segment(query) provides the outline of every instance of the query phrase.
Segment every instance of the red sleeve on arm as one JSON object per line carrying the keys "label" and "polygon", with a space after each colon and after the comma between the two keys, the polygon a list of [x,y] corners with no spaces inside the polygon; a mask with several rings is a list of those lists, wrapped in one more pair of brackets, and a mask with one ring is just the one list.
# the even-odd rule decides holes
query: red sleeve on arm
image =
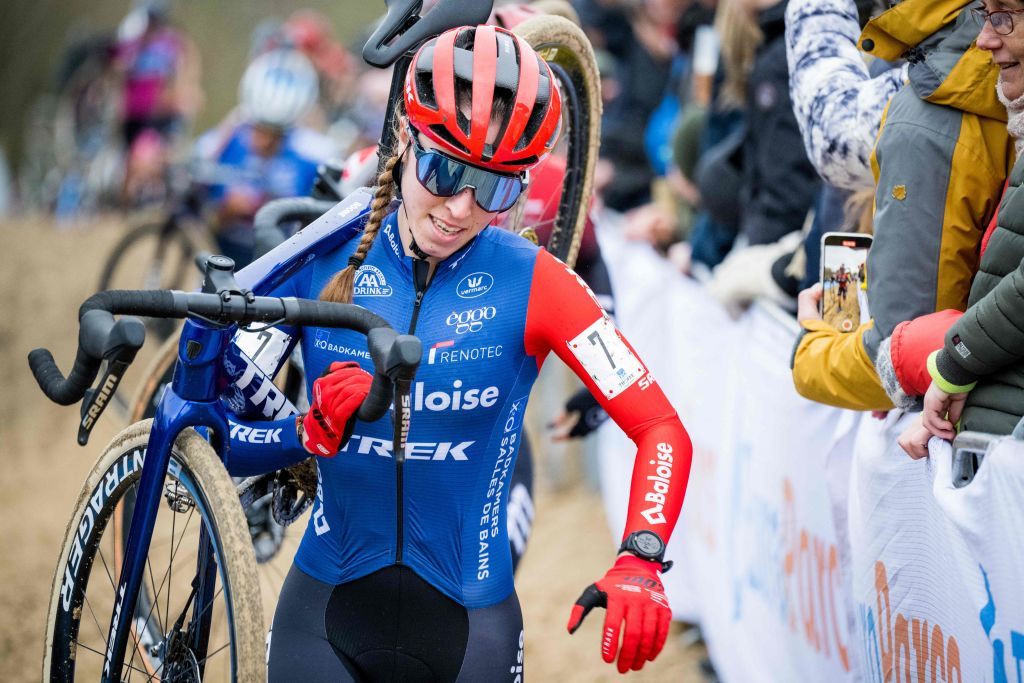
{"label": "red sleeve on arm", "polygon": [[613,420],[637,446],[626,525],[623,536],[641,529],[652,530],[667,542],[676,523],[685,492],[692,458],[692,447],[689,437],[671,404],[628,342],[613,326],[582,279],[561,262],[545,251],[540,251],[534,270],[526,318],[525,349],[541,364],[548,353],[553,350],[581,379]]}

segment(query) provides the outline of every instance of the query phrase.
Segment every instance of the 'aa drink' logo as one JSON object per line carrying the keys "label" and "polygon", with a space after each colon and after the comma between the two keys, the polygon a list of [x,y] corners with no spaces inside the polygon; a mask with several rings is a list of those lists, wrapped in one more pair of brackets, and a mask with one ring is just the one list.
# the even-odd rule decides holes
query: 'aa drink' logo
{"label": "'aa drink' logo", "polygon": [[386,279],[381,270],[374,266],[370,265],[362,265],[356,273],[354,280],[353,292],[356,296],[387,297],[392,294],[393,288],[387,284]]}

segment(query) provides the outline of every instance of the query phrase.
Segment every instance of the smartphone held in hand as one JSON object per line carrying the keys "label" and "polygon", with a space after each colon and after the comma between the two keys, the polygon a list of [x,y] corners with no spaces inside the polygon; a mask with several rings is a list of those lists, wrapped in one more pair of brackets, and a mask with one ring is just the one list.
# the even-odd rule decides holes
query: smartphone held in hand
{"label": "smartphone held in hand", "polygon": [[869,321],[867,255],[873,239],[869,234],[830,232],[822,235],[821,260],[821,280],[823,291],[821,307],[823,320],[842,332],[853,332],[861,323]]}

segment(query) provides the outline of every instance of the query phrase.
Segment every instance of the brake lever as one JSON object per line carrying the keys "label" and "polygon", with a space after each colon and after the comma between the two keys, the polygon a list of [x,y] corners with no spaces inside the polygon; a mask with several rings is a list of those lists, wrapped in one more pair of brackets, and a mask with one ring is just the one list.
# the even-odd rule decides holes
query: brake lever
{"label": "brake lever", "polygon": [[79,426],[77,441],[80,446],[87,445],[91,431],[103,413],[110,400],[115,393],[125,372],[131,362],[116,360],[108,363],[107,368],[100,383],[96,387],[86,390],[85,396],[81,409],[82,419]]}
{"label": "brake lever", "polygon": [[81,409],[81,418],[77,438],[79,445],[86,446],[92,430],[116,392],[124,374],[135,358],[145,341],[145,326],[139,319],[132,317],[124,317],[117,321],[111,330],[103,357],[107,362],[106,371],[97,386],[86,390]]}

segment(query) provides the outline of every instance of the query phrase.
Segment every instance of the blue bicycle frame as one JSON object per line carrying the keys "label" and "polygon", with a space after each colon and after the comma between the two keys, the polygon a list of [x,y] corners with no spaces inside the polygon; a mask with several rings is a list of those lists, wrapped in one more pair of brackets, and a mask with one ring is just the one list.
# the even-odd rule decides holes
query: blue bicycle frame
{"label": "blue bicycle frame", "polygon": [[[279,412],[294,408],[268,377],[252,366],[230,342],[237,328],[233,325],[219,326],[196,319],[187,319],[181,334],[173,380],[160,399],[150,434],[113,609],[102,681],[120,681],[125,649],[130,636],[131,618],[123,613],[124,605],[136,605],[139,595],[164,481],[169,467],[172,447],[179,433],[187,427],[205,427],[211,430],[211,444],[230,473],[226,443],[229,412],[221,399],[222,393],[248,373],[249,398],[255,390],[263,392]],[[352,238],[362,227],[369,212],[370,192],[364,189],[352,194],[316,221],[237,274],[236,279],[240,286],[262,296],[272,290],[303,266]],[[201,534],[193,619],[200,618],[207,622],[192,632],[200,635],[208,630],[215,585],[216,566],[211,562],[211,540],[204,528]],[[278,469],[268,460],[266,472]]]}

